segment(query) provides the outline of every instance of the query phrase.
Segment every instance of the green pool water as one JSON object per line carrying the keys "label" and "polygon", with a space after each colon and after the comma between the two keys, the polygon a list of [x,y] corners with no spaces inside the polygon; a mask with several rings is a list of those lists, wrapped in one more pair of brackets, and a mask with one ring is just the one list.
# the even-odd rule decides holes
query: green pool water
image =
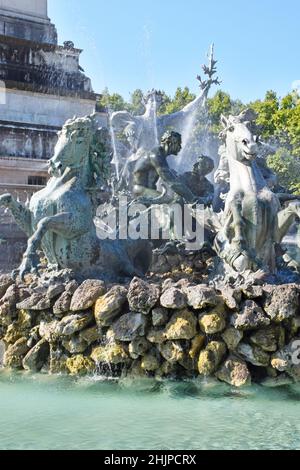
{"label": "green pool water", "polygon": [[12,375],[2,371],[0,375],[0,449],[48,449],[155,450],[252,449],[300,449],[300,387],[296,386],[277,389],[266,389],[256,386],[240,391],[208,381],[199,381],[182,383],[168,382],[158,384],[151,381],[125,381],[118,383],[97,378],[74,379],[39,375]]}

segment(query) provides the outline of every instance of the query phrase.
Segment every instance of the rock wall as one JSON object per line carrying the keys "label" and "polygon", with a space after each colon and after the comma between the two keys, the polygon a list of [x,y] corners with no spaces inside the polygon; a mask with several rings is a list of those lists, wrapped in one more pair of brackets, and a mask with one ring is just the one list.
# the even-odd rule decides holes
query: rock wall
{"label": "rock wall", "polygon": [[273,386],[291,383],[300,379],[299,341],[300,315],[299,298],[300,286],[294,285],[238,287],[240,288],[223,287],[218,290],[207,285],[191,283],[187,278],[176,282],[170,278],[160,282],[135,278],[126,285],[105,285],[102,281],[88,280],[80,284],[73,280],[71,273],[63,272],[41,283],[32,278],[25,284],[16,284],[7,276],[0,277],[0,338],[5,349],[3,363],[5,367],[43,373],[80,375],[94,373],[111,376],[147,376],[159,378],[191,378],[197,376],[214,376],[219,380],[238,387],[255,382]]}

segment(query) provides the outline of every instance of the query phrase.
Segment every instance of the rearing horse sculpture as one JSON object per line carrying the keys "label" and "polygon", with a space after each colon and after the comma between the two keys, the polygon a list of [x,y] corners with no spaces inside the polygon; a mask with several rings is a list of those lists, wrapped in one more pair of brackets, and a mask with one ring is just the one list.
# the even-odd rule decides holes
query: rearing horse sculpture
{"label": "rearing horse sculpture", "polygon": [[230,189],[226,199],[222,227],[215,239],[215,248],[219,256],[232,268],[239,273],[249,270],[254,272],[260,270],[270,273],[276,273],[276,263],[275,246],[280,243],[294,221],[300,214],[300,202],[291,202],[286,208],[282,209],[282,203],[297,199],[295,196],[286,194],[276,194],[271,191],[256,162],[259,146],[258,130],[255,121],[257,116],[252,110],[248,109],[236,117],[231,116],[227,119],[222,115],[222,123],[224,127],[221,137],[225,144],[230,176]]}
{"label": "rearing horse sculpture", "polygon": [[36,270],[39,262],[37,252],[41,247],[49,264],[60,269],[72,269],[78,276],[112,280],[141,274],[146,271],[150,262],[150,245],[142,240],[134,242],[129,240],[100,240],[97,236],[94,221],[95,210],[92,200],[92,193],[100,191],[101,184],[109,174],[111,154],[107,129],[98,128],[97,118],[94,115],[67,121],[59,135],[53,158],[49,162],[49,173],[51,177],[46,187],[33,195],[28,209],[8,194],[0,196],[0,206],[9,208],[16,221],[29,237],[28,244],[21,266],[16,272],[22,278],[28,273]]}

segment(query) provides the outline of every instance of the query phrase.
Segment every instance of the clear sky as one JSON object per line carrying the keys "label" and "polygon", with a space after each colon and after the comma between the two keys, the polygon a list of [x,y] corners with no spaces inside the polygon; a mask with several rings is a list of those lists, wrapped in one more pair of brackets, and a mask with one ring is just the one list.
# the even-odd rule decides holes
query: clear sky
{"label": "clear sky", "polygon": [[177,87],[187,85],[196,93],[198,84],[196,77],[199,72],[210,44],[214,41],[219,62],[219,75],[223,82],[222,87],[234,97],[247,101],[258,98],[262,98],[268,89],[274,89],[282,96],[291,90],[293,82],[300,80],[300,0],[48,0],[49,15],[58,28],[60,44],[65,40],[73,40],[77,47],[84,49],[81,60],[81,64],[92,79],[95,91],[100,92],[107,86],[111,92],[120,92],[127,100],[130,92],[137,88],[145,90],[152,88],[160,88],[172,94]]}

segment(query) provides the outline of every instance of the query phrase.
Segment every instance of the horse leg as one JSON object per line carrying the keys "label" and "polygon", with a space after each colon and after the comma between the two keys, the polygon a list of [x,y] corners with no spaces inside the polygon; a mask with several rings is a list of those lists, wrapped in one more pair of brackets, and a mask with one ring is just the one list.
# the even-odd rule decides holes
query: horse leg
{"label": "horse leg", "polygon": [[0,207],[8,208],[11,212],[14,218],[17,223],[27,235],[27,236],[31,236],[32,232],[31,225],[31,214],[29,210],[22,204],[14,199],[14,197],[10,194],[5,194],[0,196]]}
{"label": "horse leg", "polygon": [[242,206],[241,201],[235,200],[233,200],[232,203],[231,209],[233,220],[233,226],[235,235],[233,241],[233,242],[238,248],[242,248],[243,243],[245,240],[243,232],[244,223],[242,215]]}
{"label": "horse leg", "polygon": [[37,272],[38,260],[37,252],[41,245],[43,237],[49,230],[59,234],[63,234],[67,238],[74,237],[74,219],[72,213],[61,213],[54,216],[45,218],[40,221],[34,234],[29,238],[26,251],[23,256],[23,260],[18,270],[13,273],[15,277],[18,273],[23,281],[25,276],[25,275],[31,272]]}

